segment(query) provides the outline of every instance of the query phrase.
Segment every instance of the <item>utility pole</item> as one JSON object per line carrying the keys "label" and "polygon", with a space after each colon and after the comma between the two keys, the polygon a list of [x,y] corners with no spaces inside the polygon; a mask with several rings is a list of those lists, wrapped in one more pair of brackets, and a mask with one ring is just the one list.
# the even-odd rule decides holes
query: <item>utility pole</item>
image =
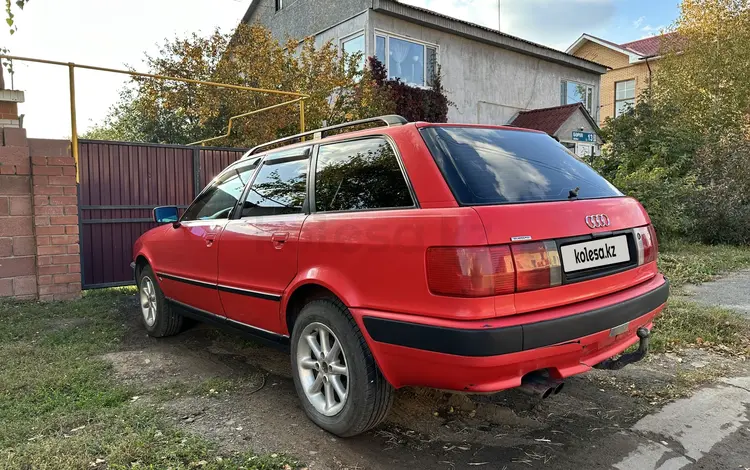
{"label": "utility pole", "polygon": [[497,30],[500,31],[501,31],[501,6],[502,0],[497,0],[498,20],[498,25]]}

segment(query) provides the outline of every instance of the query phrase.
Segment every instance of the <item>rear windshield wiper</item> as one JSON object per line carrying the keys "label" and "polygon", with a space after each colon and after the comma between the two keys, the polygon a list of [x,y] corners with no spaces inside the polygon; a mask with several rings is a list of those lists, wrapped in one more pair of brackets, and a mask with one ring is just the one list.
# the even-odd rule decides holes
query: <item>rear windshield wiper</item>
{"label": "rear windshield wiper", "polygon": [[578,192],[580,191],[580,187],[577,187],[574,189],[569,190],[568,199],[571,200],[578,199]]}

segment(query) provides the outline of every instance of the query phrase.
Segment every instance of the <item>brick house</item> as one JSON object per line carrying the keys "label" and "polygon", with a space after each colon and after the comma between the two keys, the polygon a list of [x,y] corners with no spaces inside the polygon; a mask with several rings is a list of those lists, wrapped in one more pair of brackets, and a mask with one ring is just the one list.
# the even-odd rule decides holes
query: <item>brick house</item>
{"label": "brick house", "polygon": [[634,105],[637,99],[650,85],[652,75],[659,62],[661,46],[675,34],[670,33],[621,44],[617,44],[585,33],[567,49],[567,53],[607,66],[609,70],[601,77],[599,123],[603,122],[608,117],[616,117],[630,107]]}

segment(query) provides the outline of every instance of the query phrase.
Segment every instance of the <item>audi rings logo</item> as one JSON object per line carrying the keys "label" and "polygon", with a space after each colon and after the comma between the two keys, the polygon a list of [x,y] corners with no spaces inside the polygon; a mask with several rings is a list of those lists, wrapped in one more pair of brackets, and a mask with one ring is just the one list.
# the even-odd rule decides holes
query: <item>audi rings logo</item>
{"label": "audi rings logo", "polygon": [[585,222],[588,227],[592,229],[608,227],[612,224],[609,218],[606,214],[598,214],[596,215],[590,215],[585,217]]}

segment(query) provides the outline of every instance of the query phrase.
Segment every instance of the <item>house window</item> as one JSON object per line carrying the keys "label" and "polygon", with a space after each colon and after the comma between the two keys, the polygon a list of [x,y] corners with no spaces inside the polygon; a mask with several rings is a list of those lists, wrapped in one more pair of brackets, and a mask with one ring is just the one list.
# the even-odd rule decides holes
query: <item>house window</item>
{"label": "house window", "polygon": [[631,109],[635,104],[635,79],[617,82],[615,84],[615,117],[619,116]]}
{"label": "house window", "polygon": [[342,50],[347,56],[351,56],[360,52],[361,56],[360,61],[358,65],[358,70],[364,70],[365,60],[366,62],[365,51],[365,39],[364,34],[359,34],[359,35],[346,39],[342,41]]}
{"label": "house window", "polygon": [[563,105],[579,103],[583,103],[588,112],[593,116],[593,93],[594,89],[593,86],[572,81],[562,81],[561,90],[561,104]]}
{"label": "house window", "polygon": [[279,10],[283,9],[283,0],[275,0],[275,10],[277,11],[281,11]]}
{"label": "house window", "polygon": [[398,78],[409,85],[424,86],[430,86],[436,73],[437,55],[437,47],[430,45],[387,35],[377,34],[375,38],[376,43],[375,54],[379,61],[384,64],[388,72],[388,79]]}

